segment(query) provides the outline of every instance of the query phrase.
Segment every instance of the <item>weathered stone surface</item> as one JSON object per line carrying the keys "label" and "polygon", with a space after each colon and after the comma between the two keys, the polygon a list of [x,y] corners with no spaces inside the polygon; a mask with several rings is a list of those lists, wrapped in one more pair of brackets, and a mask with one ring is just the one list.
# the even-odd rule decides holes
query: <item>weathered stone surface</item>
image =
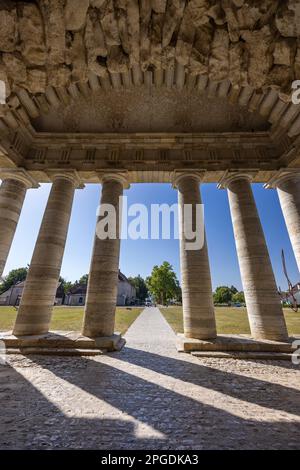
{"label": "weathered stone surface", "polygon": [[25,60],[28,64],[41,66],[45,64],[46,60],[46,53],[44,29],[42,17],[40,11],[36,5],[32,4],[21,4],[19,10],[19,33],[21,45],[21,52]]}
{"label": "weathered stone surface", "polygon": [[[65,245],[75,189],[74,181],[58,174],[53,183],[36,243],[26,281],[14,328],[14,334],[19,335],[33,335],[44,334],[48,332],[58,281]],[[36,287],[39,282],[43,287],[43,294],[37,298],[42,289]]]}
{"label": "weathered stone surface", "polygon": [[148,308],[138,318],[126,333],[127,347],[116,353],[94,357],[8,356],[8,367],[1,366],[0,394],[5,403],[1,410],[0,437],[0,449],[123,449],[183,450],[218,449],[299,449],[300,427],[299,413],[300,373],[299,367],[287,361],[274,361],[203,358],[177,353],[174,346],[175,335],[160,313]]}
{"label": "weathered stone surface", "polygon": [[248,52],[243,43],[239,42],[238,43],[234,43],[230,45],[229,52],[229,78],[233,86],[246,86],[248,82],[248,66],[247,68],[248,60]]}
{"label": "weathered stone surface", "polygon": [[279,39],[275,44],[273,55],[274,60],[274,64],[281,65],[291,66],[293,62],[295,56],[296,48],[296,43],[294,40],[288,39]]}
{"label": "weathered stone surface", "polygon": [[278,29],[282,36],[289,37],[299,37],[300,33],[300,4],[298,0],[289,0],[286,2],[280,2],[280,7],[276,16],[276,25]]}
{"label": "weathered stone surface", "polygon": [[263,87],[267,79],[268,74],[272,65],[272,56],[270,49],[272,42],[272,35],[269,27],[265,25],[262,29],[254,31],[247,31],[243,32],[242,37],[245,41],[245,46],[249,54],[248,69],[248,79],[249,85],[259,89]]}
{"label": "weathered stone surface", "polygon": [[48,83],[50,86],[57,87],[62,87],[66,86],[70,84],[71,75],[71,71],[70,68],[65,65],[61,65],[56,67],[48,68]]}
{"label": "weathered stone surface", "polygon": [[[69,83],[68,65],[71,71],[70,81],[86,81],[89,71],[103,77],[107,72],[122,73],[139,64],[143,71],[172,68],[178,63],[189,73],[196,75],[206,74],[216,82],[229,79],[234,87],[251,86],[255,89],[276,87],[282,95],[289,96],[293,78],[299,78],[300,5],[298,0],[267,0],[246,2],[241,0],[192,0],[188,2],[181,0],[149,0],[145,1],[109,0],[39,0],[36,4],[18,3],[8,0],[0,0],[0,62],[4,64],[13,91],[15,83],[37,93],[44,87],[33,84],[35,72],[26,74],[26,68],[40,70],[44,83],[60,86]],[[4,58],[4,54],[13,54],[10,58]],[[53,77],[56,70],[59,77]]]}
{"label": "weathered stone surface", "polygon": [[66,3],[64,12],[66,29],[72,31],[77,31],[81,29],[85,26],[87,10],[89,6],[89,0],[67,0]]}
{"label": "weathered stone surface", "polygon": [[39,2],[45,26],[45,30],[47,50],[47,60],[49,64],[55,65],[64,63],[65,59],[65,34],[64,11],[64,0],[39,0]]}
{"label": "weathered stone surface", "polygon": [[9,76],[14,83],[19,84],[23,84],[26,82],[27,76],[26,67],[24,63],[19,56],[15,55],[11,53],[4,53],[2,56],[3,63],[8,76]]}
{"label": "weathered stone surface", "polygon": [[31,69],[27,71],[27,78],[25,86],[27,88],[29,92],[34,94],[39,93],[44,93],[46,89],[47,83],[47,76],[46,72],[38,69]]}
{"label": "weathered stone surface", "polygon": [[1,208],[0,224],[0,276],[2,276],[17,225],[23,204],[26,192],[26,184],[20,181],[12,179],[5,179],[0,186],[0,210]]}
{"label": "weathered stone surface", "polygon": [[229,63],[229,36],[227,31],[222,29],[216,29],[213,40],[212,45],[210,58],[209,65],[209,70],[211,78],[216,81],[220,81],[228,77]]}
{"label": "weathered stone surface", "polygon": [[17,42],[17,21],[16,10],[14,7],[10,9],[5,9],[6,1],[5,3],[1,1],[0,4],[0,26],[1,24],[0,33],[0,51],[9,52],[14,52]]}
{"label": "weathered stone surface", "polygon": [[300,39],[298,39],[297,44],[297,51],[295,56],[294,69],[295,77],[296,79],[300,79]]}

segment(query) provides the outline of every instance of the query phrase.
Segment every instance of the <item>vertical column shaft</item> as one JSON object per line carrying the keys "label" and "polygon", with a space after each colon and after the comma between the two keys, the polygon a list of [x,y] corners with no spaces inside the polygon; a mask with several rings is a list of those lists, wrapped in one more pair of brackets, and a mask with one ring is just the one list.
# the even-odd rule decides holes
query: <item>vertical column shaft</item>
{"label": "vertical column shaft", "polygon": [[277,185],[277,190],[282,210],[289,235],[295,256],[299,271],[300,271],[300,177],[298,173],[285,179],[280,180]]}
{"label": "vertical column shaft", "polygon": [[22,296],[14,329],[14,334],[19,335],[26,335],[43,334],[48,332],[58,283],[65,246],[75,189],[75,185],[73,180],[63,176],[59,176],[54,179],[42,222],[35,247]]}
{"label": "vertical column shaft", "polygon": [[236,177],[227,183],[229,202],[238,257],[238,258],[252,336],[257,339],[265,339],[281,341],[287,340],[288,335],[280,301],[265,239],[256,206],[249,178],[246,176]]}
{"label": "vertical column shaft", "polygon": [[26,183],[17,179],[7,178],[2,183],[0,187],[0,276],[2,276],[7,259],[14,236],[19,219],[26,193],[27,187]]}
{"label": "vertical column shaft", "polygon": [[186,337],[200,339],[211,339],[216,337],[216,327],[213,300],[211,278],[206,240],[204,235],[204,244],[201,249],[193,250],[186,249],[186,242],[184,234],[184,205],[187,204],[191,205],[194,213],[197,204],[201,204],[201,197],[199,189],[199,179],[190,174],[186,176],[180,176],[175,183],[178,189],[178,193],[180,217],[180,257],[183,307],[184,333]]}
{"label": "vertical column shaft", "polygon": [[[90,337],[96,337],[111,336],[114,332],[116,303],[118,283],[119,261],[120,247],[119,224],[119,199],[122,195],[123,191],[123,183],[116,179],[111,179],[107,178],[103,180],[100,205],[109,204],[114,208],[116,219],[116,238],[110,238],[100,239],[97,234],[97,229],[95,234],[93,250],[88,282],[87,295],[83,327],[83,335]],[[97,220],[97,225],[101,218],[100,215]]]}

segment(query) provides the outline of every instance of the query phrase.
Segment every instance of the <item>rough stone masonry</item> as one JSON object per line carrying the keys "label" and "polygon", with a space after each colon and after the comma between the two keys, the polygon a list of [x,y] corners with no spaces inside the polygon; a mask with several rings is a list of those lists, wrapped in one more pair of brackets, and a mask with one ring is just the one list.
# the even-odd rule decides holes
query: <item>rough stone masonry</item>
{"label": "rough stone masonry", "polygon": [[156,0],[139,1],[135,0],[39,0],[28,2],[16,2],[9,0],[0,0],[0,79],[4,81],[11,99],[17,100],[16,90],[23,88],[33,95],[45,92],[47,86],[60,87],[68,86],[72,82],[87,81],[90,72],[103,77],[107,72],[116,73],[125,72],[137,65],[144,71],[174,68],[176,62],[183,66],[186,72],[195,75],[206,75],[217,82],[228,78],[233,86],[250,86],[258,90],[270,87],[280,91],[282,97],[290,95],[292,81],[300,77],[300,4],[299,0]]}

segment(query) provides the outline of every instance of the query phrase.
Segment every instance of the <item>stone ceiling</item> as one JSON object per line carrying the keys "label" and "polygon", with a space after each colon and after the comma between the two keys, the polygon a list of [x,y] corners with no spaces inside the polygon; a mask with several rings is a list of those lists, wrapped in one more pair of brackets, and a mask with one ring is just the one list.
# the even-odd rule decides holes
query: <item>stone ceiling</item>
{"label": "stone ceiling", "polygon": [[270,124],[256,112],[250,113],[239,106],[230,104],[226,98],[212,98],[208,100],[203,94],[196,93],[192,90],[182,89],[179,94],[177,90],[162,88],[149,90],[144,87],[121,90],[104,90],[100,89],[86,97],[82,95],[67,105],[62,103],[59,107],[54,108],[32,120],[32,125],[37,132],[70,133],[96,133],[101,132],[114,133],[179,132],[197,133],[204,132],[218,133],[225,132],[243,132],[266,131],[270,128]]}
{"label": "stone ceiling", "polygon": [[0,76],[7,84],[8,94],[20,86],[33,94],[44,93],[47,86],[62,87],[74,82],[87,80],[90,71],[101,77],[108,73],[122,73],[138,64],[142,71],[174,67],[176,61],[182,65],[187,73],[198,75],[207,75],[214,81],[229,79],[233,86],[251,85],[255,90],[273,86],[285,95],[290,95],[292,81],[300,75],[300,0],[189,0],[40,0],[24,2],[0,0]]}
{"label": "stone ceiling", "polygon": [[[216,133],[221,146],[224,138],[230,148],[231,136],[223,137],[220,133],[235,133],[234,140],[238,146],[239,134],[250,133],[242,137],[246,149],[254,146],[255,139],[262,139],[260,145],[271,149],[273,161],[269,164],[271,156],[260,156],[260,167],[273,168],[288,165],[300,165],[300,107],[291,103],[292,82],[300,77],[300,0],[40,0],[22,1],[0,0],[0,79],[6,83],[7,102],[0,106],[0,144],[5,166],[8,155],[14,165],[41,165],[34,155],[53,142],[50,135],[65,146],[71,141],[78,148],[85,149],[95,143],[97,148],[115,144],[103,134],[108,133],[131,133],[134,141],[134,133],[191,133]],[[220,163],[213,150],[211,158],[214,169]],[[205,146],[206,135],[196,138]],[[95,133],[91,139],[80,133]],[[236,148],[231,150],[238,161]],[[165,135],[164,145],[169,145]],[[253,162],[258,166],[255,154]],[[66,161],[63,154],[61,165]],[[192,156],[186,155],[188,163]],[[148,145],[152,138],[149,134]]]}

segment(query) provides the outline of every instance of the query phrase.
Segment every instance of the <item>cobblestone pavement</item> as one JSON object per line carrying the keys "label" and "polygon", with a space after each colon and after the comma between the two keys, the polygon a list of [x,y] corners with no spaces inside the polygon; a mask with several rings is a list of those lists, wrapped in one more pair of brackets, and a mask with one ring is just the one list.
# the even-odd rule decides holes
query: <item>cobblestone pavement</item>
{"label": "cobblestone pavement", "polygon": [[38,356],[11,356],[8,366],[0,366],[0,449],[49,449],[72,448],[129,449],[226,449],[300,448],[300,367],[284,361],[243,361],[231,359],[196,359],[189,355],[177,353],[175,349],[175,336],[157,308],[146,308],[127,332],[127,345],[121,352],[91,358]]}

